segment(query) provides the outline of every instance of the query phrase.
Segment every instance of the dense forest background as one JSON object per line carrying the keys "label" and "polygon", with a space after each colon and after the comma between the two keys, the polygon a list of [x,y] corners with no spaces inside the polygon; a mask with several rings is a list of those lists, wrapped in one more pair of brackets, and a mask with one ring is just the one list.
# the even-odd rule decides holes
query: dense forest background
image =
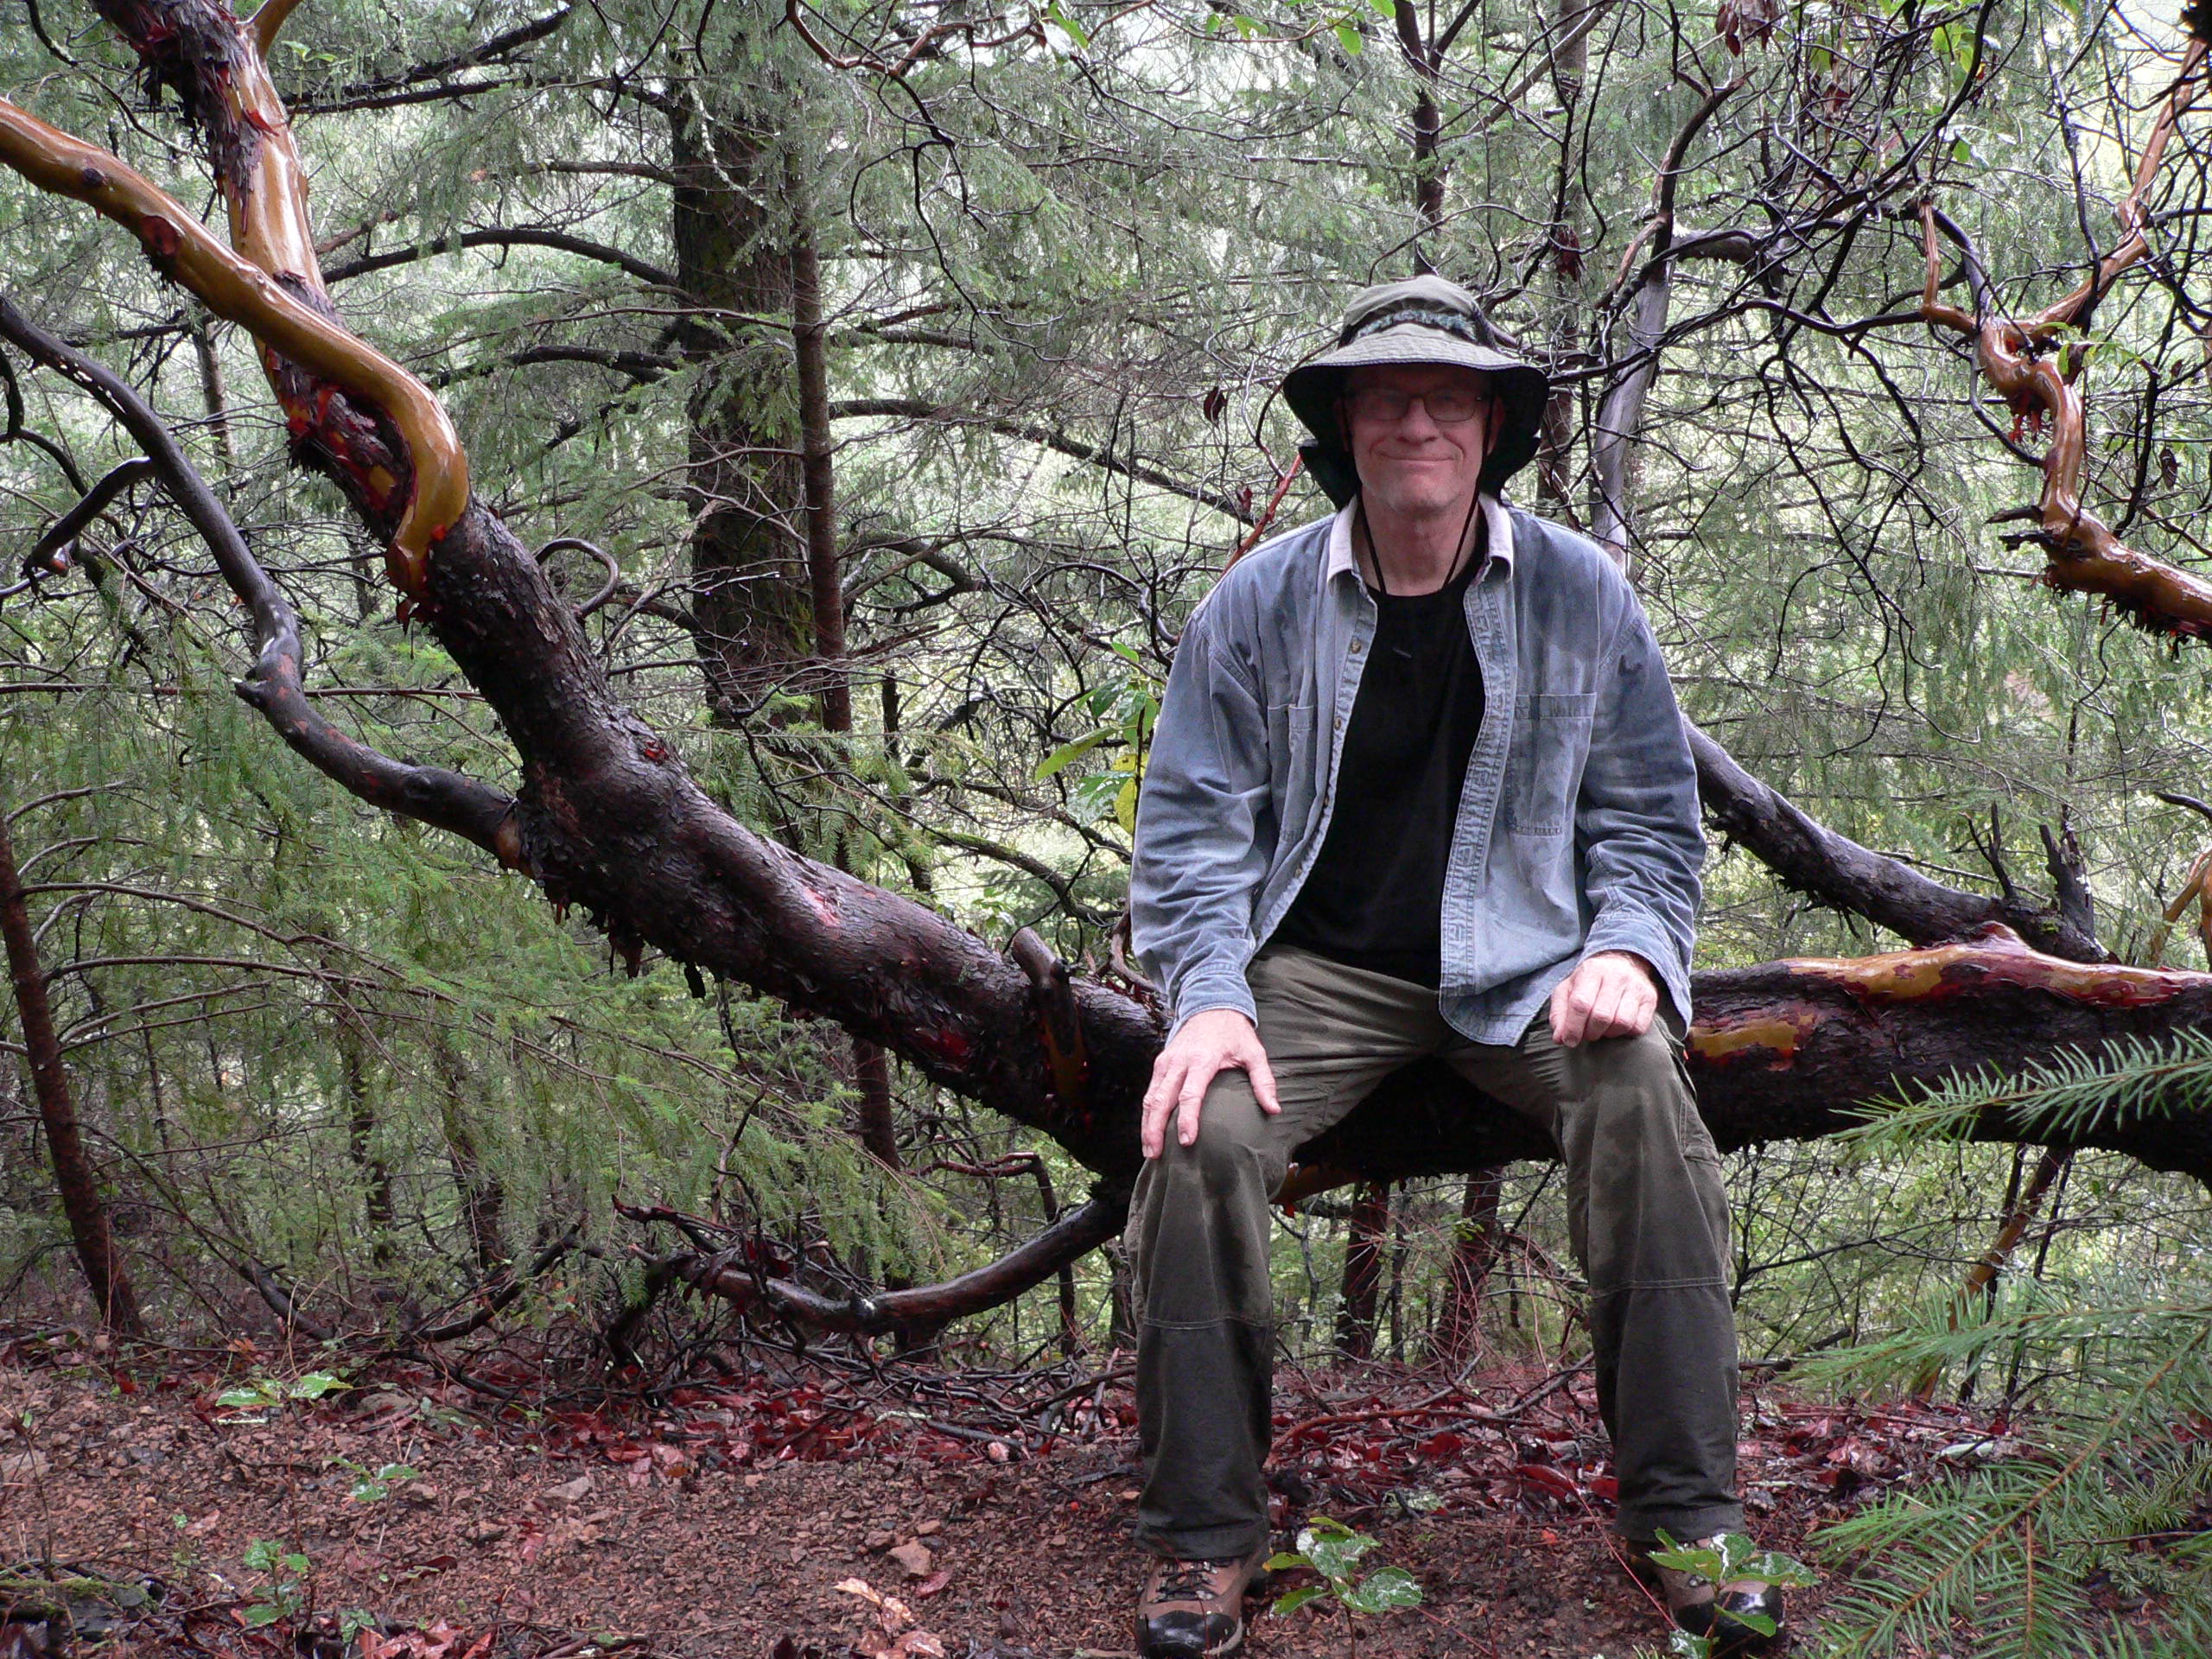
{"label": "dense forest background", "polygon": [[[2114,218],[2182,67],[2183,33],[2164,9],[2078,3],[1583,3],[1056,0],[1050,5],[316,0],[284,21],[267,54],[308,175],[321,276],[346,323],[435,390],[467,445],[476,496],[546,569],[611,687],[737,820],[1007,947],[1014,937],[1142,1002],[1118,925],[1147,728],[1181,620],[1241,548],[1321,511],[1274,387],[1361,283],[1433,268],[1476,289],[1559,388],[1518,499],[1621,549],[1694,721],[1816,820],[1955,890],[2075,919],[2119,963],[2201,969],[2206,938],[2167,912],[2200,875],[2205,782],[2212,658],[2090,598],[2046,591],[2030,501],[2044,435],[1922,310],[1932,203],[1952,302],[2037,312],[2125,239]],[[158,480],[135,475],[64,538],[52,526],[137,446],[82,387],[0,351],[0,795],[91,1166],[149,1329],[541,1347],[561,1364],[683,1369],[789,1332],[781,1314],[676,1295],[666,1263],[690,1240],[837,1303],[986,1267],[1089,1198],[1097,1168],[891,1052],[546,897],[464,842],[362,802],[289,753],[232,688],[254,655],[250,617]],[[1729,1158],[1746,1358],[1850,1348],[1910,1381],[1945,1358],[1944,1389],[2065,1415],[2174,1335],[2126,1312],[2202,1298],[2203,1187],[2116,1152],[1970,1144],[1944,1134],[1973,1088],[1885,1135],[1754,1142]],[[11,174],[0,175],[0,289],[29,321],[113,369],[157,410],[302,620],[302,677],[316,711],[380,751],[512,791],[532,782],[484,694],[385,575],[385,539],[294,458],[303,423],[272,397],[253,338],[151,270],[114,225]],[[1532,1163],[1327,1191],[1284,1217],[1276,1255],[1287,1352],[1446,1363],[1574,1357],[1580,1329],[1554,1171]],[[2084,501],[2132,544],[2187,570],[2210,558],[2204,123],[2183,112],[2145,197],[2149,255],[2059,333],[2088,410]],[[0,0],[0,89],[24,111],[118,153],[198,213],[213,207],[203,152],[118,30],[79,0]],[[1116,1245],[942,1332],[926,1320],[876,1342],[1007,1369],[1103,1357],[1128,1335]],[[0,1083],[0,1306],[73,1319],[86,1301],[26,1065]],[[1717,834],[1699,962],[1713,969],[1924,944],[1792,887]],[[2188,1041],[2130,1051],[2067,1108],[2197,1085]],[[2006,1222],[2003,1268],[1959,1324],[1955,1294]]]}

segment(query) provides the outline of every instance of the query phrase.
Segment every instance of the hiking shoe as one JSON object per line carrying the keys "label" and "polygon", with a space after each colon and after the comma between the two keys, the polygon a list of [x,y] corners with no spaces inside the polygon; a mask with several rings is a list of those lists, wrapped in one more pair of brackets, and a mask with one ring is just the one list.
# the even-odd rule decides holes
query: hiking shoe
{"label": "hiking shoe", "polygon": [[[1781,1639],[1783,1622],[1783,1601],[1779,1587],[1757,1580],[1728,1580],[1716,1586],[1710,1580],[1690,1573],[1657,1566],[1649,1557],[1659,1544],[1630,1542],[1627,1547],[1630,1567],[1637,1578],[1662,1596],[1670,1618],[1680,1630],[1710,1639],[1716,1656],[1756,1652]],[[1771,1635],[1742,1621],[1745,1613],[1773,1621]],[[1682,1546],[1694,1548],[1720,1549],[1720,1535]]]}
{"label": "hiking shoe", "polygon": [[1141,1659],[1224,1659],[1243,1650],[1245,1631],[1242,1599],[1254,1585],[1266,1553],[1264,1545],[1246,1557],[1221,1560],[1160,1558],[1149,1567],[1135,1618],[1136,1651]]}

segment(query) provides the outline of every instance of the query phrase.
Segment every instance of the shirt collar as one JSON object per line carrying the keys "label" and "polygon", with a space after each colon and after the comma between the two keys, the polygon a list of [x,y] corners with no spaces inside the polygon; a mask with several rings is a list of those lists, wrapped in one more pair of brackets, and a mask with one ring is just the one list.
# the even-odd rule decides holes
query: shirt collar
{"label": "shirt collar", "polygon": [[[1510,576],[1515,562],[1514,529],[1510,516],[1497,496],[1485,492],[1478,498],[1487,527],[1488,560],[1500,563]],[[1358,574],[1353,550],[1351,531],[1357,507],[1357,496],[1337,513],[1330,527],[1325,577],[1331,581],[1345,573]]]}

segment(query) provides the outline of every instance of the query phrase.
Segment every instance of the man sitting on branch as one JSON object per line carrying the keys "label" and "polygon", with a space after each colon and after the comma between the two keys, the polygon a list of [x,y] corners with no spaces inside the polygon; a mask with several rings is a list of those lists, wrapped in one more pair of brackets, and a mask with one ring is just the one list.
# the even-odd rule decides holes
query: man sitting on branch
{"label": "man sitting on branch", "polygon": [[1273,1305],[1269,1204],[1297,1148],[1347,1116],[1389,1072],[1431,1055],[1548,1132],[1566,1163],[1572,1247],[1586,1276],[1599,1408],[1615,1444],[1620,1533],[1681,1626],[1741,1647],[1758,1636],[1738,1614],[1780,1619],[1779,1592],[1758,1581],[1715,1585],[1648,1563],[1658,1534],[1700,1541],[1742,1527],[1735,1490],[1737,1341],[1726,1280],[1728,1220],[1715,1147],[1696,1110],[1681,1058],[1703,845],[1693,764],[1665,670],[1635,594],[1608,555],[1581,535],[1501,503],[1498,491],[1535,454],[1547,376],[1506,353],[1469,292],[1426,276],[1358,294],[1332,351],[1291,372],[1283,392],[1313,435],[1306,458],[1339,512],[1265,543],[1232,568],[1191,618],[1178,646],[1142,791],[1130,894],[1135,945],[1170,999],[1174,1025],[1143,1103],[1143,1153],[1128,1231],[1141,1305],[1137,1387],[1145,1478],[1137,1535],[1156,1554],[1136,1616],[1140,1654],[1214,1659],[1242,1646],[1242,1599],[1267,1550]]}

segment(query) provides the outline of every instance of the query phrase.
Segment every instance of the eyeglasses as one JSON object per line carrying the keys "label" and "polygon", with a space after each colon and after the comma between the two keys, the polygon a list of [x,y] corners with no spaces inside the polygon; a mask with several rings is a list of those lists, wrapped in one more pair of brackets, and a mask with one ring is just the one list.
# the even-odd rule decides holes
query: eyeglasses
{"label": "eyeglasses", "polygon": [[1468,423],[1489,406],[1490,399],[1484,392],[1462,386],[1444,386],[1420,394],[1387,385],[1364,386],[1348,394],[1346,404],[1355,417],[1369,421],[1394,423],[1404,420],[1416,402],[1422,404],[1431,420],[1440,426]]}

